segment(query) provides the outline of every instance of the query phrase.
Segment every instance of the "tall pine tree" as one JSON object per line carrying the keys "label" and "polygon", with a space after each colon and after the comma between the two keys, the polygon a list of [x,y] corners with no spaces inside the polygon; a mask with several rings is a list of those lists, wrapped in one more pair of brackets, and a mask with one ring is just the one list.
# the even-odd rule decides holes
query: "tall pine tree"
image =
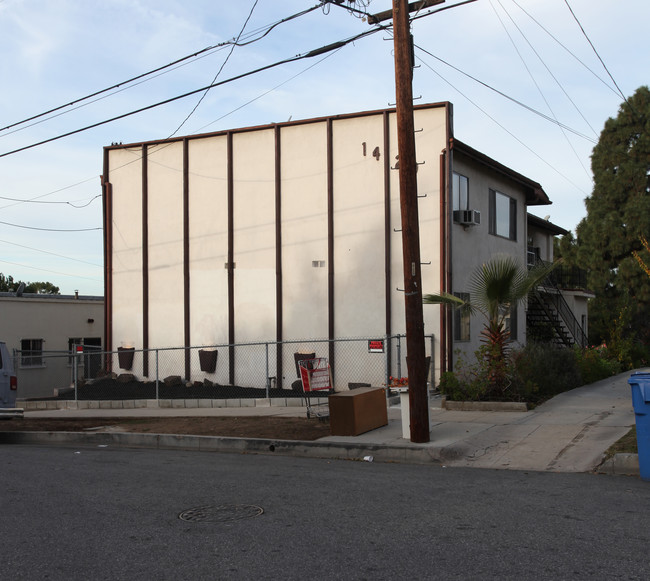
{"label": "tall pine tree", "polygon": [[628,351],[633,343],[650,344],[650,280],[639,266],[632,253],[643,249],[641,238],[650,236],[650,90],[644,85],[621,105],[617,117],[608,119],[592,154],[592,168],[594,179],[593,194],[586,199],[587,215],[577,227],[577,262],[589,272],[589,286],[597,296],[590,306],[590,341],[595,342],[605,341],[627,345]]}

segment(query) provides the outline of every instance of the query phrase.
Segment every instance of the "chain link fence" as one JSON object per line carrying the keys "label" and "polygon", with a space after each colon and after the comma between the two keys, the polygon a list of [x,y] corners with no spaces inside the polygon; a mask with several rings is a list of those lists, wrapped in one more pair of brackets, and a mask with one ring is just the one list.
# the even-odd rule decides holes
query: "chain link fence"
{"label": "chain link fence", "polygon": [[[178,348],[141,349],[125,348],[107,352],[79,344],[73,352],[14,352],[18,381],[19,397],[25,399],[107,400],[144,399],[247,399],[304,397],[297,360],[307,358],[326,358],[330,366],[333,388],[338,391],[361,386],[389,386],[392,379],[406,375],[406,342],[403,334],[381,338],[359,338],[249,343]],[[434,335],[425,337],[428,358],[434,353]],[[429,363],[428,378],[433,383],[433,365]]]}

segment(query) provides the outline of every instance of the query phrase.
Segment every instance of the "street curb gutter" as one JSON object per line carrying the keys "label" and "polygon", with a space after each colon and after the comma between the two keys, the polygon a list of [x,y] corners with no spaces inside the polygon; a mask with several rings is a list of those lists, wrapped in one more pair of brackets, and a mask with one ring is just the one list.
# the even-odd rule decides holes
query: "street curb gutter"
{"label": "street curb gutter", "polygon": [[604,461],[601,465],[597,467],[596,472],[600,474],[611,474],[640,476],[638,454],[626,453],[619,453]]}
{"label": "street curb gutter", "polygon": [[440,464],[441,449],[428,446],[424,447],[374,445],[370,444],[358,445],[350,443],[242,438],[184,435],[127,433],[123,432],[106,433],[54,432],[0,432],[0,444],[65,445],[122,447],[248,454],[283,455],[301,457],[328,459],[358,460],[418,464]]}

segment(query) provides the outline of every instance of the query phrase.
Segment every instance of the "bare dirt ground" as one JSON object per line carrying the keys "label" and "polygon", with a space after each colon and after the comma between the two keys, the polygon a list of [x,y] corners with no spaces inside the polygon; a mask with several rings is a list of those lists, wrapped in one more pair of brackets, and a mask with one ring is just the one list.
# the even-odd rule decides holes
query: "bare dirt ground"
{"label": "bare dirt ground", "polygon": [[329,422],[317,418],[283,417],[179,417],[153,418],[113,418],[60,419],[38,418],[8,419],[0,422],[0,431],[70,431],[74,432],[87,431],[91,432],[112,431],[163,434],[176,434],[252,438],[296,440],[312,441],[330,435]]}

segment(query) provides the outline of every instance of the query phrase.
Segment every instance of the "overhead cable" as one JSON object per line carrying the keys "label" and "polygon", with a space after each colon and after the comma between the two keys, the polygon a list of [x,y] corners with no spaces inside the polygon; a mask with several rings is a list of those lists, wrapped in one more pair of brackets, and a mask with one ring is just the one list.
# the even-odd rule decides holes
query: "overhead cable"
{"label": "overhead cable", "polygon": [[[235,40],[232,44],[230,50],[221,65],[211,83],[214,84],[228,62],[248,23],[257,5],[259,0],[254,0],[253,5],[240,31]],[[190,112],[180,124],[169,136],[169,138],[173,137],[185,124],[194,113],[207,95],[210,89],[207,89],[201,96],[198,101]]]}
{"label": "overhead cable", "polygon": [[[26,123],[77,104],[116,89],[120,88],[184,62],[197,57],[211,51],[222,49],[239,41],[240,36],[237,38],[204,48],[189,55],[184,56],[169,63],[103,89],[40,113],[1,128],[0,132]],[[300,17],[321,7],[321,3],[284,18],[271,24],[251,32],[249,35],[259,34],[263,31],[261,35],[253,39],[243,43],[239,43],[238,46],[245,46],[262,39],[279,25]]]}
{"label": "overhead cable", "polygon": [[186,93],[161,101],[157,103],[92,124],[72,131],[0,154],[0,158],[4,157],[92,129],[133,115],[165,105],[204,91],[208,89],[226,84],[286,64],[313,57],[346,45],[365,37],[386,29],[386,26],[379,25],[374,28],[339,42],[335,43],[267,65],[258,68]]}

